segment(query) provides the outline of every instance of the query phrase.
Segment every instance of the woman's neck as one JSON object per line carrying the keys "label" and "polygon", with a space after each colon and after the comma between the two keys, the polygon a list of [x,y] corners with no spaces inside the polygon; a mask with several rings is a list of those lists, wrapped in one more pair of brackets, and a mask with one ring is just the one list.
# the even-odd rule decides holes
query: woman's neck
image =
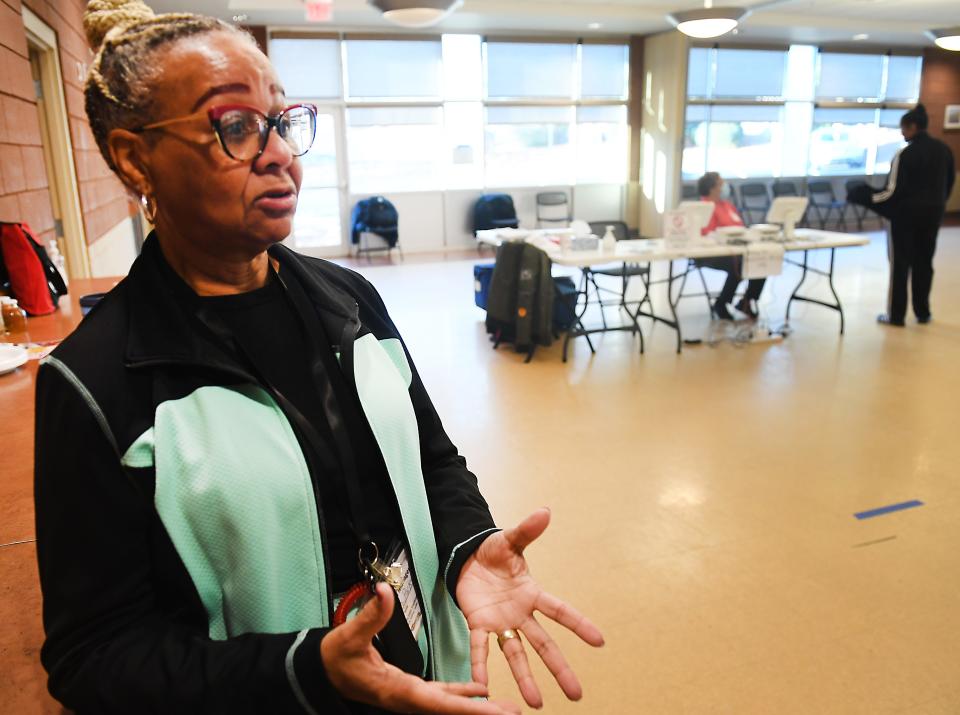
{"label": "woman's neck", "polygon": [[263,287],[267,282],[271,261],[276,264],[275,260],[270,258],[265,250],[253,254],[214,252],[203,251],[204,245],[171,237],[165,240],[162,236],[172,236],[158,230],[157,236],[164,256],[170,266],[199,296],[217,296],[244,293]]}

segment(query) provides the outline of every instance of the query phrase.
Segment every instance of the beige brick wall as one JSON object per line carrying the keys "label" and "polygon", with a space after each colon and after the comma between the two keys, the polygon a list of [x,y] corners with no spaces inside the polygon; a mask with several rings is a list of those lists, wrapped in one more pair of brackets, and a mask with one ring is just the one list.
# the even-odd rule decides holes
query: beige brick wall
{"label": "beige brick wall", "polygon": [[82,33],[83,0],[0,0],[0,221],[26,221],[44,241],[53,235],[53,217],[50,206],[49,185],[41,148],[41,133],[30,70],[26,33],[22,18],[24,4],[53,29],[57,35],[76,171],[87,242],[94,243],[129,215],[129,203],[122,185],[112,174],[98,152],[84,113],[81,72],[90,64],[91,56]]}

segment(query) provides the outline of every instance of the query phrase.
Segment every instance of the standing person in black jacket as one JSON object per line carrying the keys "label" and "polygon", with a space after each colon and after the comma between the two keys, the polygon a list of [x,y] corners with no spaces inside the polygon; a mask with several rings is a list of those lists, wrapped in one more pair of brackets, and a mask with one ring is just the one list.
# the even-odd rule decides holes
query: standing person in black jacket
{"label": "standing person in black jacket", "polygon": [[390,712],[483,715],[520,713],[516,705],[475,699],[487,695],[488,637],[495,636],[529,706],[544,704],[525,654],[535,649],[570,699],[582,697],[578,679],[534,613],[556,620],[595,647],[603,643],[596,626],[534,582],[522,552],[549,525],[549,510],[540,509],[513,529],[497,529],[473,475],[446,433],[399,333],[374,287],[352,271],[295,253],[279,244],[291,231],[302,175],[299,159],[314,143],[316,107],[287,103],[275,71],[249,35],[216,19],[186,13],[155,15],[139,0],[91,0],[83,21],[95,55],[85,89],[86,109],[101,154],[126,186],[141,196],[154,230],[127,276],[39,367],[37,381],[35,488],[37,551],[46,638],[40,654],[52,695],[79,715],[185,714],[350,715]]}
{"label": "standing person in black jacket", "polygon": [[933,261],[937,238],[947,199],[951,193],[955,179],[954,159],[948,146],[927,134],[928,118],[924,105],[919,104],[901,118],[901,131],[908,144],[894,157],[886,188],[873,193],[868,206],[890,220],[890,281],[887,312],[878,316],[878,323],[894,326],[904,326],[907,307],[907,281],[911,282],[913,310],[919,324],[926,324],[932,319],[929,298],[933,276]]}

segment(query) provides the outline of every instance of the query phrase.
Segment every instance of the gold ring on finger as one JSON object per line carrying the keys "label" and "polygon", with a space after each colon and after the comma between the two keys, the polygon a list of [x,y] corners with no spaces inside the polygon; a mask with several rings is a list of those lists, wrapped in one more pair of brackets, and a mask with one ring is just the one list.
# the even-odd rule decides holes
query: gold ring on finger
{"label": "gold ring on finger", "polygon": [[520,635],[515,629],[506,629],[497,635],[498,644],[501,650],[503,650],[505,643],[510,640],[515,639],[520,640]]}

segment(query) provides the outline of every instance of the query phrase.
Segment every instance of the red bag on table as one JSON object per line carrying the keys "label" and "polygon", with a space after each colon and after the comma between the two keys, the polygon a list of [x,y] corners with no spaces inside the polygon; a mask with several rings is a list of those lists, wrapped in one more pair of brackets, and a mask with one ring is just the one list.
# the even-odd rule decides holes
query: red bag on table
{"label": "red bag on table", "polygon": [[55,311],[60,297],[68,292],[63,278],[48,256],[43,246],[36,241],[28,225],[23,223],[0,223],[0,282],[17,300],[20,306],[30,315],[45,315]]}

